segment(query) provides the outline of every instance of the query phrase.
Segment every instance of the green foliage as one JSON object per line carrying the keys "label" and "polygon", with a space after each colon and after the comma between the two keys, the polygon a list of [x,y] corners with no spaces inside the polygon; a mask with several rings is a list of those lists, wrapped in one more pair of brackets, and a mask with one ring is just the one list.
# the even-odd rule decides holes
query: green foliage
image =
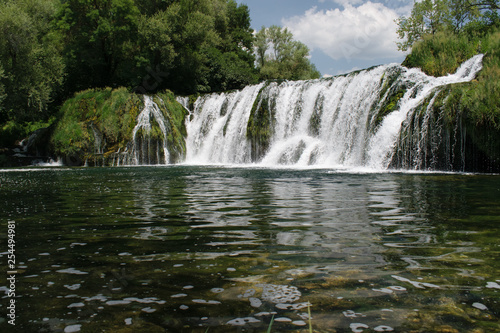
{"label": "green foliage", "polygon": [[457,84],[449,86],[440,93],[433,107],[436,113],[442,115],[445,127],[452,133],[458,128],[467,135],[466,142],[481,159],[480,162],[474,160],[468,163],[481,163],[477,168],[487,170],[489,163],[495,164],[500,158],[500,45],[500,30],[489,34],[481,39],[481,47],[486,54],[483,60],[483,68],[476,80],[468,83]]}
{"label": "green foliage", "polygon": [[[21,123],[38,121],[45,122],[58,111],[58,105],[70,98],[63,107],[60,126],[54,141],[60,153],[77,153],[90,149],[95,130],[112,142],[124,141],[133,118],[129,113],[120,111],[127,103],[132,103],[127,91],[146,94],[152,94],[168,89],[177,94],[187,95],[237,89],[259,82],[259,70],[255,69],[254,39],[248,6],[239,4],[233,0],[26,0],[0,1],[0,124],[12,121]],[[307,58],[309,51],[305,45],[295,41],[286,29],[274,28],[269,41],[276,45],[277,57],[261,69],[260,78],[303,79],[319,77],[319,73]],[[171,141],[180,143],[178,136]]]}
{"label": "green foliage", "polygon": [[9,147],[14,146],[16,140],[28,138],[30,134],[39,129],[48,127],[55,122],[55,118],[51,118],[47,121],[25,122],[23,123],[12,120],[8,121],[1,125],[0,130],[0,147]]}
{"label": "green foliage", "polygon": [[114,90],[108,88],[97,90],[89,90],[76,94],[74,98],[67,100],[61,108],[61,116],[52,139],[56,154],[67,156],[75,155],[88,156],[94,153],[95,130],[105,138],[109,147],[124,147],[131,138],[131,133],[136,123],[137,116],[142,109],[142,101],[140,96],[128,93],[126,89],[122,88]]}
{"label": "green foliage", "polygon": [[409,17],[402,17],[396,20],[398,27],[397,33],[402,42],[397,43],[399,50],[406,51],[417,41],[421,39],[427,33],[433,34],[438,31],[447,20],[443,13],[447,13],[447,4],[446,0],[425,0],[420,2],[415,2]]}
{"label": "green foliage", "polygon": [[157,72],[156,82],[151,88],[142,86],[145,90],[152,91],[166,88],[180,94],[188,94],[236,89],[256,82],[256,77],[254,73],[253,38],[248,9],[246,5],[238,5],[232,0],[186,1],[173,3],[151,17],[143,16],[139,27],[139,33],[144,47],[140,59],[142,63],[137,65],[145,67],[144,73],[150,68]]}
{"label": "green foliage", "polygon": [[264,156],[269,147],[272,135],[272,131],[275,119],[274,118],[274,111],[275,107],[272,102],[262,89],[261,91],[255,100],[250,115],[247,126],[247,138],[250,140],[252,149],[251,152],[253,161],[258,160]]}
{"label": "green foliage", "polygon": [[417,67],[429,75],[436,76],[442,76],[450,73],[454,73],[459,66],[465,61],[481,51],[481,44],[479,40],[471,40],[466,34],[455,34],[451,32],[446,32],[442,31],[432,35],[425,35],[422,40],[414,44],[411,54],[409,54],[403,63],[404,66],[413,67]]}
{"label": "green foliage", "polygon": [[[56,154],[64,156],[75,157],[79,160],[94,160],[101,155],[105,162],[111,163],[110,158],[119,151],[126,151],[133,138],[133,131],[137,123],[137,117],[144,107],[142,96],[130,93],[124,88],[114,89],[106,88],[83,91],[65,102],[61,110],[61,116],[53,135],[52,140]],[[187,112],[175,99],[174,95],[170,90],[155,95],[154,100],[160,108],[167,121],[167,146],[174,162],[179,161],[185,152],[185,136],[187,135],[184,123]],[[153,124],[149,133],[139,133],[155,139],[163,140],[164,138],[158,124]]]}
{"label": "green foliage", "polygon": [[308,60],[309,52],[308,47],[303,43],[293,40],[293,35],[287,28],[283,29],[277,26],[272,26],[268,28],[263,27],[256,35],[256,40],[255,42],[258,67],[260,74],[260,78],[264,80],[271,79],[303,80],[320,78],[320,73],[312,63]]}
{"label": "green foliage", "polygon": [[57,24],[59,30],[65,37],[65,49],[64,53],[67,66],[68,77],[66,90],[72,92],[93,87],[103,87],[109,85],[127,85],[130,73],[134,68],[133,58],[136,47],[138,22],[140,13],[133,0],[70,0],[62,2],[59,12]]}
{"label": "green foliage", "polygon": [[48,108],[63,80],[64,66],[60,50],[61,42],[60,37],[52,28],[51,22],[56,12],[58,1],[54,0],[37,1],[33,0],[3,1],[0,5],[0,29],[2,36],[0,40],[0,123],[10,120],[14,120],[22,122],[49,118]]}
{"label": "green foliage", "polygon": [[171,158],[173,163],[179,162],[183,157],[186,151],[185,138],[187,135],[187,131],[185,125],[185,118],[188,114],[187,110],[175,100],[175,96],[172,92],[168,90],[158,94],[155,100],[161,109],[165,110],[166,119],[169,125],[167,136],[167,143]]}
{"label": "green foliage", "polygon": [[499,0],[481,0],[477,1],[461,0],[422,0],[424,1],[415,2],[409,17],[402,17],[396,20],[398,27],[397,32],[401,41],[397,43],[399,50],[406,51],[413,47],[415,43],[421,40],[427,35],[433,35],[439,32],[450,32],[457,34],[469,30],[467,26],[476,28],[481,27],[481,30],[485,28],[498,26],[500,19],[498,15],[499,5]]}
{"label": "green foliage", "polygon": [[500,30],[489,35],[482,40],[482,45],[486,54],[483,60],[483,68],[479,75],[477,80],[471,84],[455,85],[451,91],[448,105],[453,108],[456,112],[464,112],[468,120],[473,124],[477,126],[490,127],[500,132]]}

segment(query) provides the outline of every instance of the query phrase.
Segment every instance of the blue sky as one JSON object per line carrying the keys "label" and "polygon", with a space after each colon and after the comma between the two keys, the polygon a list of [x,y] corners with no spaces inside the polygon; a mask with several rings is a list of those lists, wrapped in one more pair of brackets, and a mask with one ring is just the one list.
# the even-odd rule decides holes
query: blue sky
{"label": "blue sky", "polygon": [[311,51],[311,60],[316,66],[322,75],[336,75],[377,65],[403,61],[405,54],[397,50],[396,43],[397,39],[395,19],[403,15],[408,15],[413,5],[413,0],[374,0],[370,1],[360,0],[236,0],[241,4],[246,4],[250,10],[252,28],[259,31],[262,26],[276,25],[289,28],[296,39],[307,45]]}

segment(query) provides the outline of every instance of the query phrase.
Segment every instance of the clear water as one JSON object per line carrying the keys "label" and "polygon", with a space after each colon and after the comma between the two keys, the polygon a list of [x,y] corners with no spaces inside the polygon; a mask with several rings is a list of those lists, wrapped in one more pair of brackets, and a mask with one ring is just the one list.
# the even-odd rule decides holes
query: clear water
{"label": "clear water", "polygon": [[17,295],[16,324],[14,331],[6,322],[7,286],[5,278],[0,284],[2,293],[0,331],[39,332],[212,332],[266,332],[273,317],[272,332],[308,332],[310,324],[314,332],[500,332],[500,176],[492,175],[385,173],[356,173],[345,170],[237,168],[190,166],[57,169],[43,168],[0,171],[1,238],[0,242],[2,270],[7,272],[7,220],[16,222]]}

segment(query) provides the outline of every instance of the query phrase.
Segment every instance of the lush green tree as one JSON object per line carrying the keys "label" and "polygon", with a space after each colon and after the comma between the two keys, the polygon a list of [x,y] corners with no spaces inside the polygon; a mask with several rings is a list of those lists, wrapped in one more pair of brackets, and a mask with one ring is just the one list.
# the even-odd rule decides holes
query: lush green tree
{"label": "lush green tree", "polygon": [[398,28],[397,32],[401,41],[397,43],[399,49],[405,51],[411,48],[415,42],[419,41],[427,34],[434,34],[440,31],[451,31],[456,34],[464,32],[475,33],[483,33],[491,27],[499,25],[500,21],[498,16],[499,4],[499,0],[425,0],[414,3],[410,16],[397,19]]}
{"label": "lush green tree", "polygon": [[134,68],[135,64],[134,57],[136,48],[138,24],[140,13],[133,0],[64,0],[59,15],[58,26],[65,35],[65,57],[67,64],[68,78],[67,82],[69,91],[75,91],[93,87],[126,85],[134,75]]}
{"label": "lush green tree", "polygon": [[424,0],[420,2],[415,2],[409,17],[402,17],[396,20],[396,22],[399,26],[397,31],[399,38],[404,41],[397,43],[399,49],[403,51],[407,50],[418,40],[422,39],[423,35],[428,33],[433,34],[449,25],[450,19],[448,3],[448,0]]}
{"label": "lush green tree", "polygon": [[5,88],[5,96],[3,100],[3,110],[0,116],[0,122],[15,119],[19,121],[32,120],[44,117],[50,103],[54,97],[63,80],[64,74],[64,65],[60,50],[60,37],[52,28],[52,21],[56,12],[58,2],[54,0],[19,0],[17,1],[5,1],[0,4],[0,65],[3,69],[3,73],[0,78],[0,84]]}
{"label": "lush green tree", "polygon": [[283,79],[298,80],[319,78],[320,74],[315,67],[309,60],[309,50],[306,45],[293,39],[293,34],[286,28],[284,29],[277,26],[272,26],[268,28],[263,27],[256,35],[255,48],[259,72],[262,79]]}
{"label": "lush green tree", "polygon": [[142,14],[146,16],[151,16],[157,13],[157,12],[166,10],[169,6],[176,2],[179,2],[179,0],[135,0],[136,5]]}
{"label": "lush green tree", "polygon": [[257,82],[256,72],[254,68],[255,58],[253,52],[253,42],[254,44],[253,30],[250,26],[250,15],[247,5],[237,5],[234,0],[225,1],[225,6],[221,6],[215,21],[215,31],[221,39],[220,46],[210,48],[205,52],[208,56],[207,66],[209,69],[208,75],[210,88],[215,91],[219,91],[242,88],[246,85]]}
{"label": "lush green tree", "polygon": [[173,3],[150,17],[143,15],[139,25],[139,34],[141,42],[141,53],[138,59],[138,67],[144,68],[144,77],[137,90],[143,92],[163,88],[167,88],[178,93],[187,94],[199,92],[206,92],[240,88],[248,84],[255,82],[253,48],[253,31],[250,27],[250,21],[248,7],[243,5],[237,5],[234,0],[182,0]]}

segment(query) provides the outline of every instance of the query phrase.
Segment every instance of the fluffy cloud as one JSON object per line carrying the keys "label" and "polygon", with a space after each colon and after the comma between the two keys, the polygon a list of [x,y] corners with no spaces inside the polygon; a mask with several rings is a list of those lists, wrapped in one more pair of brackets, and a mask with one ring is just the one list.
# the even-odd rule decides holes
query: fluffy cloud
{"label": "fluffy cloud", "polygon": [[401,56],[395,44],[397,37],[396,30],[397,26],[394,20],[399,17],[398,13],[380,3],[367,2],[356,7],[352,5],[356,0],[339,0],[335,2],[343,4],[343,9],[319,10],[315,7],[307,11],[302,15],[282,20],[283,25],[290,29],[296,39],[306,44],[311,49],[319,49],[335,60],[344,59],[364,59],[389,58]]}

